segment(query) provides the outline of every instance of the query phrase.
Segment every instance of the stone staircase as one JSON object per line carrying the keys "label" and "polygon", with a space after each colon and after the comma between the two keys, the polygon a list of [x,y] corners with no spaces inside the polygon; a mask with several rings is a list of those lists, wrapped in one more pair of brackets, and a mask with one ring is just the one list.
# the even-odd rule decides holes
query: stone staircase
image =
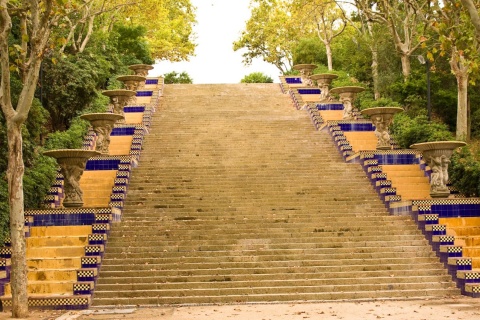
{"label": "stone staircase", "polygon": [[93,305],[142,305],[184,303],[216,303],[294,301],[345,299],[433,298],[460,293],[411,217],[390,215],[381,199],[377,195],[361,166],[344,162],[328,133],[312,129],[308,114],[292,108],[290,98],[282,93],[275,84],[238,84],[234,85],[170,85],[165,87],[159,110],[153,117],[149,135],[145,138],[139,167],[132,170],[121,223],[113,224],[95,291]]}
{"label": "stone staircase", "polygon": [[[151,116],[154,110],[163,85],[163,78],[152,78],[147,80],[142,99],[144,106],[128,106],[124,108],[127,122],[116,124],[111,133],[110,154],[91,158],[87,161],[86,168],[80,180],[83,196],[84,206],[77,208],[62,208],[64,177],[59,173],[45,201],[45,208],[25,211],[26,254],[28,270],[28,307],[37,308],[62,309],[84,309],[90,307],[96,282],[111,224],[121,219],[121,211],[126,192],[131,168],[138,163],[144,135],[148,132]],[[10,263],[11,249],[8,238],[4,247],[0,247],[0,299],[3,307],[7,308],[11,307]],[[84,140],[83,149],[94,149],[96,138],[92,129]]]}

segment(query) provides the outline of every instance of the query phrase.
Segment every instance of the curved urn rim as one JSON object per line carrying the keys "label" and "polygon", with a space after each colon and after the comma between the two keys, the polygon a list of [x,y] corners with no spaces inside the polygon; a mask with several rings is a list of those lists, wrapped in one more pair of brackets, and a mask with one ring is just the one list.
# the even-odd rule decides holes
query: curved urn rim
{"label": "curved urn rim", "polygon": [[147,64],[136,64],[128,66],[128,69],[133,70],[143,69],[150,70],[154,69],[155,68],[151,65]]}
{"label": "curved urn rim", "polygon": [[109,97],[116,96],[125,96],[130,97],[136,94],[136,92],[132,90],[120,89],[117,89],[113,90],[108,90],[102,91],[102,94]]}
{"label": "curved urn rim", "polygon": [[365,88],[358,86],[346,86],[342,87],[338,87],[330,89],[330,93],[336,94],[349,93],[357,93],[365,91]]}
{"label": "curved urn rim", "polygon": [[89,114],[84,114],[79,117],[81,118],[88,121],[95,121],[99,120],[112,121],[114,122],[119,120],[124,119],[124,116],[119,114],[111,113],[87,113]]}
{"label": "curved urn rim", "polygon": [[140,82],[142,81],[146,81],[147,78],[145,76],[135,75],[121,75],[123,76],[118,76],[116,79],[123,82],[124,81],[136,81]]}
{"label": "curved urn rim", "polygon": [[314,74],[309,77],[313,80],[333,80],[338,78],[338,75],[334,74],[326,73],[322,73],[324,74]]}
{"label": "curved urn rim", "polygon": [[50,157],[57,159],[76,158],[80,158],[87,159],[96,156],[100,156],[101,152],[93,150],[73,149],[54,149],[56,150],[52,150],[44,151],[43,154]]}
{"label": "curved urn rim", "polygon": [[404,109],[400,107],[376,107],[372,108],[368,108],[363,110],[361,110],[361,113],[365,115],[372,116],[378,114],[396,114],[404,111]]}
{"label": "curved urn rim", "polygon": [[462,147],[467,145],[467,143],[463,141],[435,141],[433,142],[428,142],[418,143],[410,145],[410,148],[422,151],[437,150],[453,150],[457,148]]}
{"label": "curved urn rim", "polygon": [[294,65],[293,68],[295,70],[299,70],[308,69],[313,70],[317,68],[317,65],[313,64],[296,64],[298,65]]}

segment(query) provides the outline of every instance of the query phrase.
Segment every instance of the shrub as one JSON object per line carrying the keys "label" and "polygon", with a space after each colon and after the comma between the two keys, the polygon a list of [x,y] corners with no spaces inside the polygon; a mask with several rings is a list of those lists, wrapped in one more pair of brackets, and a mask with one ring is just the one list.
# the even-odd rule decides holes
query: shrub
{"label": "shrub", "polygon": [[193,83],[193,81],[188,74],[189,73],[184,72],[180,73],[180,74],[174,71],[172,71],[172,72],[164,74],[164,83],[167,84],[189,84]]}
{"label": "shrub", "polygon": [[242,79],[241,78],[241,83],[273,83],[273,79],[270,77],[266,75],[261,72],[254,72],[247,75]]}
{"label": "shrub", "polygon": [[479,155],[475,156],[472,150],[468,145],[453,154],[449,168],[450,179],[452,182],[454,187],[458,189],[460,193],[466,196],[473,196],[478,197],[480,194],[480,162],[478,161]]}
{"label": "shrub", "polygon": [[434,122],[429,122],[425,116],[419,116],[412,119],[406,113],[400,113],[395,116],[394,121],[391,127],[392,133],[393,133],[398,144],[403,148],[409,148],[409,146],[415,143],[437,141],[454,140],[454,135],[450,132],[445,124]]}

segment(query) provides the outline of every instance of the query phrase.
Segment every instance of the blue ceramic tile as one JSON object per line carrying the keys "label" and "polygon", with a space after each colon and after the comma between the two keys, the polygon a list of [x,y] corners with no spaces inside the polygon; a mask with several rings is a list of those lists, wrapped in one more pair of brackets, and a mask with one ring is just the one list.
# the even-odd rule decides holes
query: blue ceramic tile
{"label": "blue ceramic tile", "polygon": [[285,78],[286,83],[289,84],[300,84],[302,83],[301,78]]}
{"label": "blue ceramic tile", "polygon": [[127,106],[123,108],[124,112],[125,113],[138,113],[145,112],[145,106]]}
{"label": "blue ceramic tile", "polygon": [[146,79],[145,84],[148,85],[158,84],[158,79]]}
{"label": "blue ceramic tile", "polygon": [[137,91],[136,96],[139,97],[144,97],[153,96],[153,91]]}
{"label": "blue ceramic tile", "polygon": [[301,94],[320,94],[321,92],[321,90],[319,89],[315,89],[311,88],[313,89],[298,89],[298,93]]}
{"label": "blue ceramic tile", "polygon": [[339,103],[319,103],[321,104],[316,104],[316,108],[319,110],[343,110],[344,108],[343,104]]}

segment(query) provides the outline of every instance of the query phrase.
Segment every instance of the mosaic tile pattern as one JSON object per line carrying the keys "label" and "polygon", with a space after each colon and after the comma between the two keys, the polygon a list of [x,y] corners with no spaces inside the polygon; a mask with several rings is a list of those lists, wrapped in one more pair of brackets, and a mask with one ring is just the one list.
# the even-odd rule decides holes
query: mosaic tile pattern
{"label": "mosaic tile pattern", "polygon": [[311,88],[305,89],[307,88],[303,88],[301,89],[297,89],[298,93],[301,94],[321,94],[321,90],[317,88]]}
{"label": "mosaic tile pattern", "polygon": [[[121,220],[121,210],[126,194],[131,170],[138,165],[138,158],[142,150],[143,138],[148,132],[149,127],[163,88],[163,78],[148,79],[149,85],[157,85],[157,89],[139,91],[136,96],[148,96],[152,97],[150,105],[134,105],[123,108],[126,113],[143,112],[143,124],[116,124],[112,132],[112,136],[132,135],[131,155],[123,156],[100,156],[89,159],[86,170],[117,170],[116,180],[118,184],[113,186],[110,207],[104,208],[79,208],[59,209],[60,201],[63,196],[63,176],[58,172],[55,182],[49,192],[46,200],[47,210],[26,210],[26,235],[29,236],[29,226],[72,225],[92,225],[92,234],[88,235],[88,244],[85,248],[85,256],[81,258],[82,269],[77,271],[77,278],[79,282],[72,284],[72,296],[65,295],[60,298],[55,298],[46,296],[40,299],[30,299],[29,304],[34,307],[68,309],[85,309],[90,305],[95,282],[101,264],[104,247],[107,242],[111,223]],[[6,247],[0,248],[0,255],[5,258],[0,260],[0,270],[8,271],[11,252],[7,240]],[[82,148],[91,150],[95,144],[96,136],[90,129],[84,140]],[[7,299],[3,301],[5,306],[12,302]],[[3,288],[1,278],[0,280],[0,292]],[[116,205],[122,203],[121,207]]]}
{"label": "mosaic tile pattern", "polygon": [[[64,309],[69,310],[76,310],[87,309],[91,303],[91,299],[89,295],[85,296],[78,295],[74,296],[69,297],[51,297],[37,298],[29,297],[28,302],[28,306],[32,308],[52,309],[56,309],[60,310]],[[12,303],[11,299],[2,299],[3,307],[8,308],[12,308]]]}
{"label": "mosaic tile pattern", "polygon": [[136,96],[139,97],[152,97],[153,95],[153,91],[148,90],[148,91],[146,90],[144,91],[137,91]]}
{"label": "mosaic tile pattern", "polygon": [[99,256],[86,256],[81,258],[81,264],[82,268],[93,268],[97,269],[100,267],[101,263],[101,257]]}
{"label": "mosaic tile pattern", "polygon": [[82,295],[93,294],[94,288],[94,282],[92,281],[88,282],[80,282],[73,284],[73,291],[74,295]]}
{"label": "mosaic tile pattern", "polygon": [[159,79],[146,79],[145,84],[148,85],[159,84]]}

